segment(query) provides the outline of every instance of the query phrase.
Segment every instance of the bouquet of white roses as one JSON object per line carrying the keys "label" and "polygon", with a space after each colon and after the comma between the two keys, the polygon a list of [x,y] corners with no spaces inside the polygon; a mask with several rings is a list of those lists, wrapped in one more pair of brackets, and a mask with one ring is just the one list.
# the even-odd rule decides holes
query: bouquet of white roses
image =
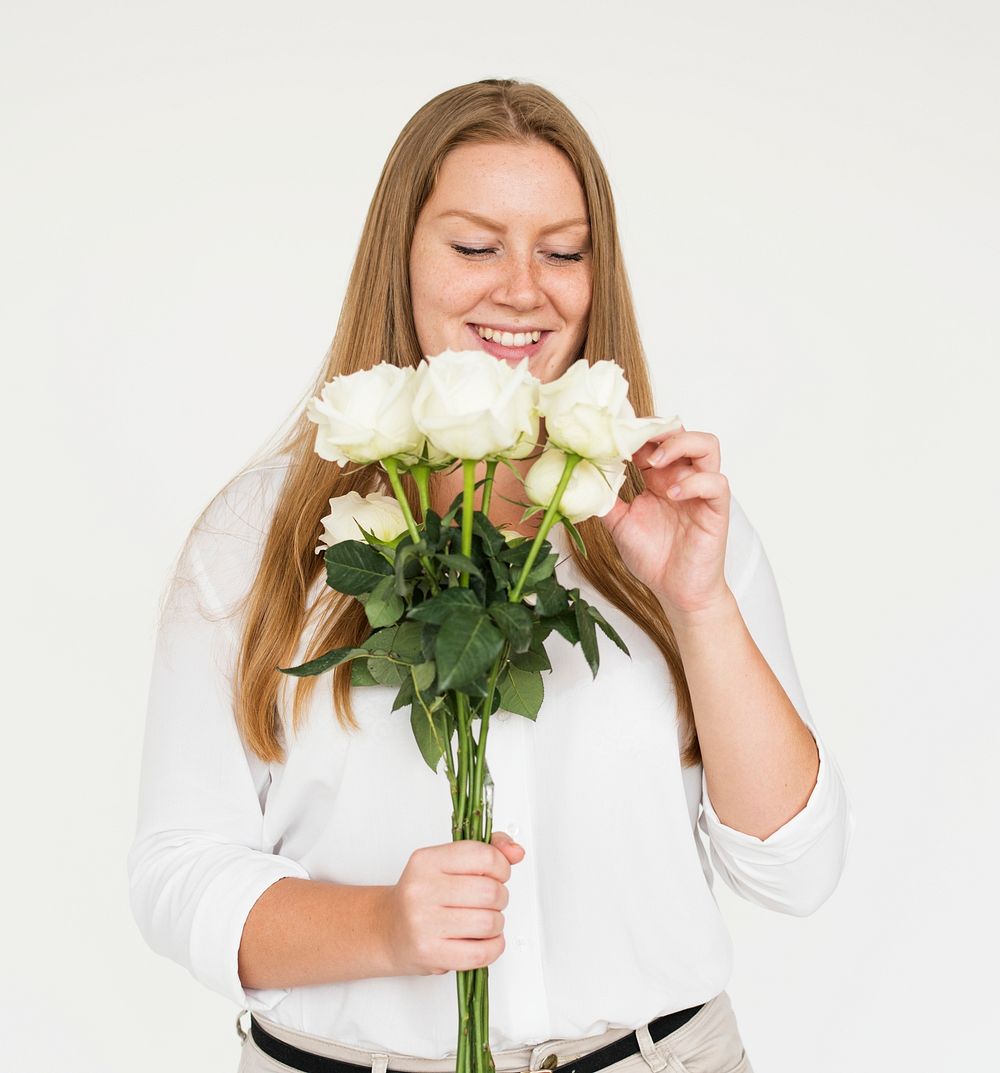
{"label": "bouquet of white roses", "polygon": [[[676,419],[637,418],[626,396],[628,387],[620,367],[612,361],[576,362],[556,381],[544,384],[527,372],[527,358],[515,367],[480,351],[445,351],[410,369],[386,363],[329,381],[306,409],[317,426],[315,449],[322,458],[342,465],[379,463],[387,474],[394,496],[352,493],[332,500],[318,551],[324,551],[328,586],[361,600],[373,631],[360,646],[335,649],[282,673],[314,676],[350,659],[352,686],[380,685],[398,688],[392,711],[408,705],[415,740],[426,763],[436,772],[443,756],[452,802],[452,839],[492,840],[492,782],[485,757],[489,718],[498,708],[535,720],[544,696],[542,672],[551,668],[543,643],[552,629],[580,647],[593,675],[598,671],[597,626],[628,655],[628,648],[596,607],[559,583],[554,571],[557,556],[545,536],[556,522],[563,524],[584,556],[587,552],[574,522],[609,512],[624,480],[626,460],[650,437],[676,426]],[[489,1045],[488,968],[457,972],[459,1021],[456,1073],[495,1073]],[[543,516],[533,540],[497,528],[487,516],[496,465],[529,456],[537,447],[540,417],[545,418],[547,443],[523,480],[528,501],[521,522],[541,511]],[[461,464],[465,486],[442,517],[429,507],[429,473]],[[419,491],[420,517],[414,519],[399,478],[409,471]],[[487,462],[480,510],[474,507],[476,465]]]}

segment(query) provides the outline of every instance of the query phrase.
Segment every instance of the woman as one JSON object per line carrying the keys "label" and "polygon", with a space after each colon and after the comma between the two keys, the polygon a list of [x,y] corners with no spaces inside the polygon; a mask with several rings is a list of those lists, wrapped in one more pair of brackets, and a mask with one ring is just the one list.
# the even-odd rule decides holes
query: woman
{"label": "woman", "polygon": [[[313,425],[303,416],[267,460],[246,470],[206,509],[190,537],[158,636],[149,702],[138,827],[129,862],[133,909],[147,942],[252,1014],[239,1069],[408,1070],[429,1073],[454,1069],[458,1009],[452,971],[490,965],[491,1045],[498,1070],[751,1071],[726,991],[733,961],[730,940],[712,893],[710,859],[731,889],[761,906],[800,916],[816,910],[838,883],[854,823],[841,774],[811,723],[790,653],[774,579],[759,540],[722,476],[717,437],[680,427],[637,450],[615,509],[581,523],[586,560],[558,526],[549,538],[562,554],[559,578],[599,606],[630,647],[630,658],[608,645],[597,678],[582,673],[581,656],[553,635],[543,708],[538,721],[494,715],[489,738],[497,823],[491,844],[447,840],[451,804],[445,780],[419,761],[406,716],[390,710],[394,689],[351,690],[349,663],[332,672],[333,703],[313,678],[291,680],[275,671],[368,635],[362,605],[327,588],[315,538],[331,497],[388,487],[377,465],[343,471],[315,455]],[[389,155],[368,215],[336,335],[315,385],[385,360],[415,367],[425,355],[479,347],[550,382],[575,362],[613,357],[623,368],[637,414],[653,413],[650,385],[623,265],[608,178],[589,138],[561,101],[537,85],[487,79],[441,93],[412,116]],[[521,529],[521,484],[500,466],[489,511],[493,522]],[[431,504],[443,513],[460,486],[461,471],[435,477]]]}

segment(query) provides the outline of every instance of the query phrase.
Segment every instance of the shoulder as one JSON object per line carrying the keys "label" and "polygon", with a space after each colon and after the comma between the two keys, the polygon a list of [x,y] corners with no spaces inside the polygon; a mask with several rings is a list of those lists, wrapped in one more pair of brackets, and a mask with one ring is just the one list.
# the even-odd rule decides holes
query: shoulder
{"label": "shoulder", "polygon": [[213,498],[199,520],[197,528],[217,530],[233,537],[254,540],[267,529],[277,498],[291,465],[290,457],[286,454],[272,458],[246,468],[226,483]]}
{"label": "shoulder", "polygon": [[280,492],[291,465],[291,458],[284,453],[247,467],[226,483],[213,497],[194,523],[181,555],[181,574],[196,585],[205,601],[217,611],[227,610],[246,593],[255,576]]}

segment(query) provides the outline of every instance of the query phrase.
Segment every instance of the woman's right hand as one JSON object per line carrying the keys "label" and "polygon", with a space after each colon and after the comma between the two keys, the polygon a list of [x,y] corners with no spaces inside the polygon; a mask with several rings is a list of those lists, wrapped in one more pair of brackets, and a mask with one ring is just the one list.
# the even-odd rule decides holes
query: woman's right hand
{"label": "woman's right hand", "polygon": [[417,848],[411,855],[397,883],[388,889],[385,927],[391,958],[400,975],[423,975],[475,969],[493,963],[504,950],[503,928],[505,920],[502,910],[508,905],[509,893],[505,885],[511,874],[511,865],[523,859],[525,850],[503,831],[495,831],[489,844],[471,839]]}

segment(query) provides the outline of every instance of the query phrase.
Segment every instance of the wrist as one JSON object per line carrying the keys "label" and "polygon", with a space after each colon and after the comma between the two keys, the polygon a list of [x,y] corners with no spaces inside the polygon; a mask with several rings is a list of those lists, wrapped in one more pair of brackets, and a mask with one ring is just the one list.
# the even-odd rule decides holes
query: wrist
{"label": "wrist", "polygon": [[727,584],[717,595],[696,605],[678,606],[662,596],[658,599],[674,631],[697,631],[723,623],[740,614],[736,598]]}
{"label": "wrist", "polygon": [[402,975],[403,971],[398,964],[394,953],[398,947],[393,935],[395,914],[394,901],[395,885],[378,885],[372,887],[371,934],[373,950],[375,954],[375,967],[378,971],[372,975],[388,977]]}

